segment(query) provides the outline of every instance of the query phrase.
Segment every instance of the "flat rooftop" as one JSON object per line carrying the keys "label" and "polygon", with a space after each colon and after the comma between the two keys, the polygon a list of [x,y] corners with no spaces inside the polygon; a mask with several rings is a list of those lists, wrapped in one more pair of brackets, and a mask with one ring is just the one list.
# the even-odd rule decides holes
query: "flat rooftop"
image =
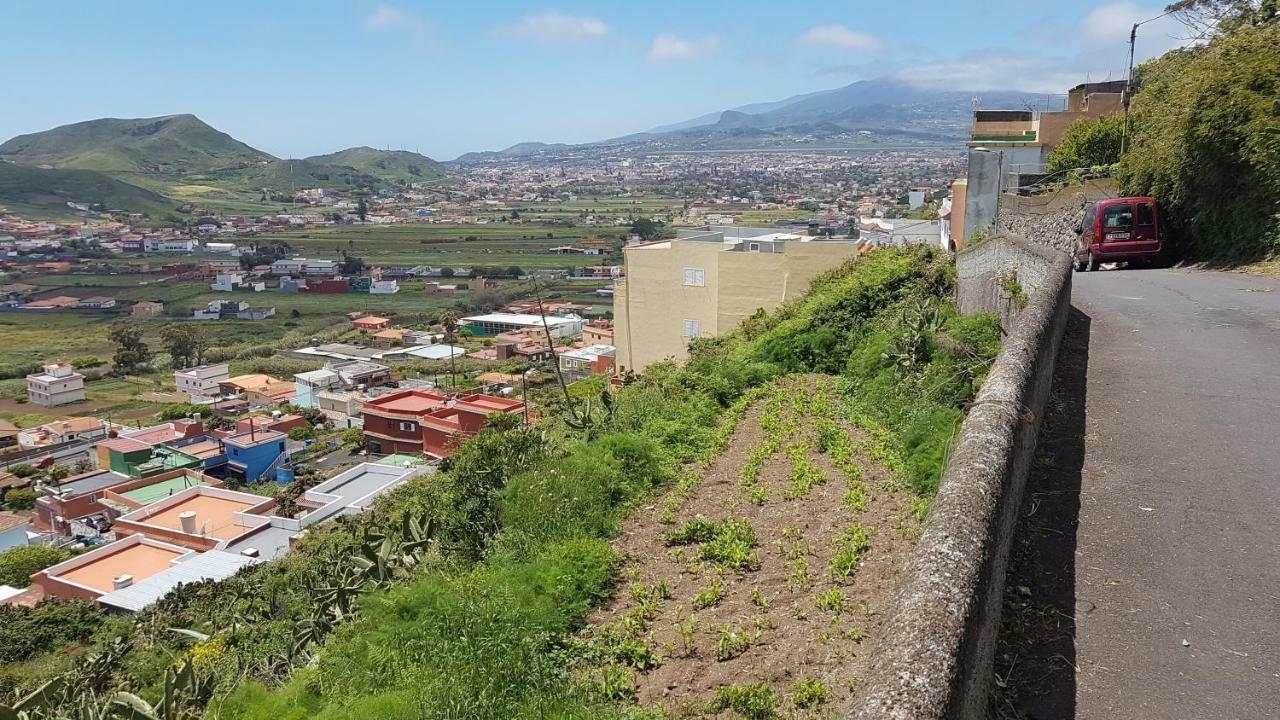
{"label": "flat rooftop", "polygon": [[131,480],[129,476],[107,470],[99,470],[74,478],[55,486],[57,493],[61,495],[78,496],[101,490]]}
{"label": "flat rooftop", "polygon": [[[252,508],[259,503],[209,495],[197,494],[151,515],[134,517],[128,515],[126,519],[150,525],[162,527],[181,532],[180,514],[190,511],[195,513],[196,534],[223,540],[234,538],[244,533],[246,528],[235,523],[234,515]],[[268,498],[261,498],[264,503]]]}
{"label": "flat rooftop", "polygon": [[122,575],[131,575],[136,582],[156,574],[168,568],[173,560],[186,554],[184,550],[143,543],[135,543],[106,554],[65,572],[58,573],[55,577],[106,593],[114,591],[113,580]]}
{"label": "flat rooftop", "polygon": [[[502,313],[492,313],[480,315],[470,316],[461,319],[468,322],[481,323],[509,324],[519,326],[541,326],[543,320],[542,316],[530,314]],[[555,325],[578,322],[576,319],[546,315],[546,321],[548,325]]]}
{"label": "flat rooftop", "polygon": [[447,398],[441,395],[418,390],[412,390],[403,392],[385,395],[366,402],[365,407],[388,412],[408,414],[422,414],[439,408],[446,402]]}
{"label": "flat rooftop", "polygon": [[197,478],[186,475],[179,476],[119,493],[119,495],[141,505],[148,505],[188,488],[207,484]]}

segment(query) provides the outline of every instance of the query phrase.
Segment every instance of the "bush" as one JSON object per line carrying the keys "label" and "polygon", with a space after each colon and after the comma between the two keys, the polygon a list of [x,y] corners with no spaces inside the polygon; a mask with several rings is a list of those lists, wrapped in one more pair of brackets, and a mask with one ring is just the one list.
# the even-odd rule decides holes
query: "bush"
{"label": "bush", "polygon": [[57,601],[49,600],[30,608],[14,606],[0,606],[0,662],[22,662],[43,651],[51,650],[88,639],[103,623],[106,616],[95,604],[81,601]]}
{"label": "bush", "polygon": [[35,506],[39,494],[34,489],[28,488],[15,488],[7,491],[4,495],[4,504],[13,510],[32,510]]}
{"label": "bush", "polygon": [[1045,172],[1051,174],[1066,170],[1099,166],[1109,166],[1119,161],[1121,154],[1122,137],[1124,130],[1124,120],[1122,115],[1111,115],[1092,119],[1079,119],[1068,126],[1061,141],[1047,154]]}
{"label": "bush", "polygon": [[1141,88],[1131,103],[1132,142],[1116,173],[1124,195],[1153,195],[1160,204],[1171,245],[1189,259],[1228,263],[1248,263],[1280,252],[1280,221],[1274,200],[1280,195],[1280,135],[1276,131],[1276,105],[1280,90],[1280,22],[1256,27],[1245,26],[1220,35],[1204,46],[1171,52],[1141,66],[1135,76]]}
{"label": "bush", "polygon": [[748,720],[769,720],[778,716],[778,695],[765,681],[752,684],[746,685],[723,686],[717,689],[713,706],[718,710],[728,709]]}
{"label": "bush", "polygon": [[0,583],[20,588],[28,585],[32,574],[72,557],[72,553],[68,550],[58,548],[51,545],[38,544],[12,547],[0,553]]}

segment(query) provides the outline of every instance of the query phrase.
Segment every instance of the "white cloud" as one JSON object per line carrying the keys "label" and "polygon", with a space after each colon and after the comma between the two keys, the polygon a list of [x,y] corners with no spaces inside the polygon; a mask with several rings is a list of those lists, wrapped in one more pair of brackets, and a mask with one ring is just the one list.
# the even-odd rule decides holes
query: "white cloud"
{"label": "white cloud", "polygon": [[[960,90],[1011,90],[1035,93],[1063,94],[1071,87],[1088,80],[1095,81],[1124,79],[1128,60],[1128,37],[1133,24],[1159,16],[1164,10],[1159,6],[1144,7],[1131,2],[1119,2],[1098,7],[1071,23],[1054,28],[1040,28],[1035,38],[1042,51],[1017,51],[999,48],[976,50],[949,60],[923,62],[908,66],[896,73],[897,77],[921,87]],[[1135,58],[1135,65],[1188,43],[1183,26],[1172,16],[1141,25],[1138,31]]]}
{"label": "white cloud", "polygon": [[871,51],[879,49],[880,43],[876,37],[863,33],[851,30],[842,24],[813,26],[797,37],[797,42],[807,45],[825,45],[853,51]]}
{"label": "white cloud", "polygon": [[663,33],[656,36],[650,51],[650,59],[660,61],[685,61],[703,59],[717,54],[719,50],[719,39],[714,35],[708,35],[702,38],[690,39],[684,39],[672,33]]}
{"label": "white cloud", "polygon": [[403,29],[408,30],[420,30],[425,27],[423,22],[417,18],[392,6],[380,5],[375,8],[373,12],[362,21],[362,26],[367,30]]}
{"label": "white cloud", "polygon": [[551,11],[526,17],[515,25],[505,29],[507,34],[524,39],[547,44],[578,43],[605,36],[610,30],[602,20],[593,17],[570,15]]}

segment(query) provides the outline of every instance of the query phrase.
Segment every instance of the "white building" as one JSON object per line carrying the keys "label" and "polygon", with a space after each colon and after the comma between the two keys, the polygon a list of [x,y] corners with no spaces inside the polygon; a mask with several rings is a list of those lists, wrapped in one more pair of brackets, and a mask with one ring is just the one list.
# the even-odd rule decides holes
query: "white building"
{"label": "white building", "polygon": [[227,363],[210,364],[203,365],[176,371],[174,375],[176,388],[178,392],[186,394],[193,402],[197,402],[219,396],[219,383],[229,379],[229,369]]}
{"label": "white building", "polygon": [[[510,313],[491,313],[461,318],[466,326],[474,333],[481,336],[491,336],[506,332],[531,329],[543,330],[544,320],[541,315]],[[569,338],[581,336],[584,321],[581,317],[570,315],[568,316],[546,316],[545,324],[553,338]]]}
{"label": "white building", "polygon": [[68,364],[62,362],[43,365],[43,372],[26,376],[29,402],[49,407],[85,400],[84,375],[77,372]]}
{"label": "white building", "polygon": [[398,280],[390,279],[392,280],[375,280],[371,282],[369,294],[394,294],[399,291]]}
{"label": "white building", "polygon": [[244,285],[244,276],[239,273],[229,273],[227,274],[217,274],[215,281],[211,286],[212,290],[218,292],[231,292],[239,288]]}
{"label": "white building", "polygon": [[575,380],[594,374],[603,374],[612,369],[616,355],[616,349],[613,345],[601,344],[596,344],[563,352],[559,356],[559,363],[561,371],[566,375]]}
{"label": "white building", "polygon": [[148,252],[191,252],[198,248],[198,241],[188,238],[149,238],[144,238],[144,249]]}
{"label": "white building", "polygon": [[326,260],[299,258],[288,258],[277,260],[271,264],[271,271],[273,275],[335,276],[338,272],[337,262]]}

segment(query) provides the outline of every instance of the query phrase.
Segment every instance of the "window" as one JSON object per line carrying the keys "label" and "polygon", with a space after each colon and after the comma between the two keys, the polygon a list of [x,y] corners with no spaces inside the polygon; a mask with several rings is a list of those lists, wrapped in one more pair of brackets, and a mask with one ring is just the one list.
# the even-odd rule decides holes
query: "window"
{"label": "window", "polygon": [[1103,228],[1120,228],[1132,226],[1133,216],[1133,212],[1132,205],[1126,203],[1121,204],[1112,205],[1105,208],[1103,218]]}
{"label": "window", "polygon": [[749,252],[756,252],[756,253],[760,252],[760,244],[754,242],[749,244]]}
{"label": "window", "polygon": [[400,422],[399,427],[401,431],[412,432],[416,430],[416,424],[413,422]]}
{"label": "window", "polygon": [[683,268],[683,285],[694,287],[705,287],[706,283],[705,270],[700,268]]}
{"label": "window", "polygon": [[1150,203],[1141,203],[1137,205],[1136,214],[1136,224],[1140,226],[1149,226],[1154,225],[1154,215]]}
{"label": "window", "polygon": [[687,319],[682,322],[684,322],[683,337],[691,339],[700,337],[700,322],[697,320],[691,320]]}

